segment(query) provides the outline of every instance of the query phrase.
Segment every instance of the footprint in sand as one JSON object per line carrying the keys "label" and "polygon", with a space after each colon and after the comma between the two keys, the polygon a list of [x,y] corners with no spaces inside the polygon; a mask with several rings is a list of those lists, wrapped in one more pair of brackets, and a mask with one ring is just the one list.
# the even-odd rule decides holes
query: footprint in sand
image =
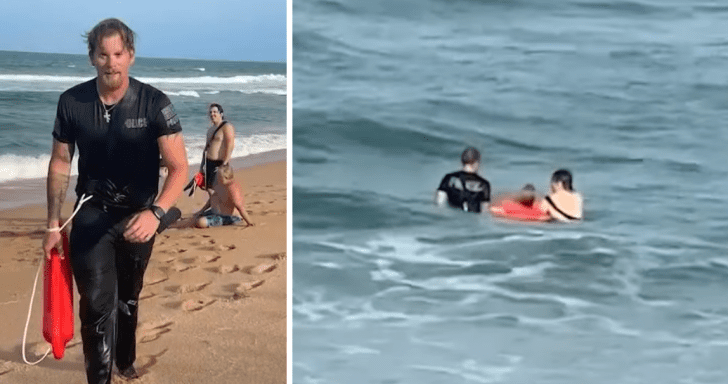
{"label": "footprint in sand", "polygon": [[270,261],[264,262],[255,266],[245,268],[244,272],[254,275],[258,275],[271,272],[277,268],[280,262],[286,259],[286,253],[265,254],[257,256],[257,258],[270,259]]}
{"label": "footprint in sand", "polygon": [[240,270],[240,267],[237,265],[222,265],[224,266],[204,268],[205,271],[217,274],[227,274],[235,272]]}
{"label": "footprint in sand", "polygon": [[[157,364],[160,357],[166,353],[169,349],[165,349],[157,353],[152,355],[140,356],[135,363],[141,382],[151,384],[158,383],[152,377],[152,379],[146,374],[150,373],[150,368]],[[128,381],[120,381],[117,383],[125,383]]]}
{"label": "footprint in sand", "polygon": [[148,324],[140,326],[140,331],[138,337],[138,343],[146,343],[154,341],[160,338],[164,334],[171,332],[171,326],[175,323],[170,321],[163,321],[161,322]]}
{"label": "footprint in sand", "polygon": [[248,270],[248,273],[254,275],[259,275],[264,273],[268,273],[272,271],[277,268],[277,263],[273,262],[266,262],[268,263],[263,263],[253,267]]}
{"label": "footprint in sand", "polygon": [[204,262],[209,263],[211,263],[216,261],[221,258],[220,257],[219,255],[207,255],[203,257]]}
{"label": "footprint in sand", "polygon": [[229,284],[222,287],[223,291],[228,292],[218,297],[222,298],[226,301],[235,301],[250,297],[249,292],[258,287],[262,285],[266,281],[262,280],[256,280],[252,281],[247,281],[235,284]]}
{"label": "footprint in sand", "polygon": [[210,305],[216,301],[215,299],[208,299],[204,300],[198,299],[190,299],[182,303],[181,308],[185,311],[190,312],[200,310]]}
{"label": "footprint in sand", "polygon": [[164,288],[168,291],[175,293],[181,294],[201,291],[211,284],[211,282],[204,282],[202,283],[193,284],[179,285],[180,286],[174,285]]}
{"label": "footprint in sand", "polygon": [[144,279],[144,285],[147,286],[154,285],[168,280],[167,273],[161,269],[152,269],[145,274]]}
{"label": "footprint in sand", "polygon": [[258,258],[269,258],[273,260],[280,261],[287,259],[286,258],[286,253],[284,252],[280,253],[267,254],[258,256]]}
{"label": "footprint in sand", "polygon": [[242,282],[238,285],[237,290],[240,291],[244,291],[246,292],[254,289],[260,286],[264,283],[264,280],[253,280],[255,281],[250,281]]}
{"label": "footprint in sand", "polygon": [[219,273],[224,274],[232,273],[237,271],[240,269],[237,265],[233,264],[234,265],[224,265],[219,268]]}
{"label": "footprint in sand", "polygon": [[156,293],[150,292],[144,292],[139,296],[139,300],[142,301],[156,296]]}
{"label": "footprint in sand", "polygon": [[2,376],[7,373],[14,371],[19,367],[20,367],[19,363],[16,363],[9,361],[0,360],[0,376]]}
{"label": "footprint in sand", "polygon": [[30,357],[31,356],[36,356],[40,357],[46,354],[46,353],[51,347],[50,343],[44,342],[39,342],[32,344],[28,349]]}
{"label": "footprint in sand", "polygon": [[197,268],[197,266],[195,265],[182,264],[178,264],[174,266],[174,270],[178,272],[182,272],[190,269]]}

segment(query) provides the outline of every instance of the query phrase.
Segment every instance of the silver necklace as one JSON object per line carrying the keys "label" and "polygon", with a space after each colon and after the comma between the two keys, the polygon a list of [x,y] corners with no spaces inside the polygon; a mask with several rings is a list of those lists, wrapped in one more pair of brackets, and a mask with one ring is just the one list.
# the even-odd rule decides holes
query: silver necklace
{"label": "silver necklace", "polygon": [[109,112],[113,110],[118,104],[118,100],[117,102],[113,104],[107,109],[105,104],[101,98],[101,93],[98,86],[98,83],[96,83],[97,93],[99,97],[99,100],[104,110],[104,115],[103,115],[107,123],[109,123],[111,118],[111,116]]}
{"label": "silver necklace", "polygon": [[110,107],[107,109],[105,104],[100,99],[102,107],[103,108],[105,112],[103,116],[108,124],[110,121],[111,116],[109,112],[113,110],[118,104],[118,102],[114,104]]}

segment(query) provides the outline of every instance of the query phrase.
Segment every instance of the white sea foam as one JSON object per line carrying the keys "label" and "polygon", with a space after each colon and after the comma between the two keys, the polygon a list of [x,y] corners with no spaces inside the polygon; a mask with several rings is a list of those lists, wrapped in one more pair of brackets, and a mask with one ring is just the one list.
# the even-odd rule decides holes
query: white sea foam
{"label": "white sea foam", "polygon": [[[12,180],[42,178],[46,178],[50,157],[49,153],[36,156],[27,156],[12,154],[0,155],[0,183]],[[233,154],[233,159],[286,148],[287,142],[286,135],[280,134],[263,134],[236,138],[236,144]],[[204,143],[204,137],[185,137],[188,159],[191,164],[200,162]],[[77,157],[75,157],[72,166],[72,175],[76,175],[77,165]]]}
{"label": "white sea foam", "polygon": [[453,381],[457,382],[462,381],[480,383],[496,383],[504,382],[509,374],[515,371],[515,365],[522,359],[519,357],[512,357],[507,365],[499,366],[482,364],[470,359],[460,363],[459,366],[444,366],[422,365],[410,365],[410,368],[430,372],[443,374],[455,377]]}
{"label": "white sea foam", "polygon": [[[188,96],[193,94],[183,92],[210,92],[229,91],[245,93],[257,93],[279,95],[286,95],[287,85],[286,75],[268,74],[251,76],[245,75],[227,77],[209,76],[187,77],[136,77],[141,81],[152,85],[167,93]],[[79,83],[89,80],[93,77],[73,76],[39,75],[19,74],[0,74],[0,91],[54,92],[61,92]]]}
{"label": "white sea foam", "polygon": [[373,354],[377,355],[382,353],[378,350],[372,349],[357,345],[348,345],[344,346],[338,346],[337,349],[343,354],[347,355],[368,354]]}
{"label": "white sea foam", "polygon": [[[48,166],[50,159],[50,155],[46,154],[35,156],[23,156],[12,154],[0,155],[0,182],[5,182],[10,180],[42,178],[46,177],[48,170]],[[77,165],[77,158],[73,158],[71,175],[76,175]]]}
{"label": "white sea foam", "polygon": [[186,96],[191,97],[200,98],[200,94],[195,91],[186,91],[174,92],[170,91],[165,93],[169,96]]}

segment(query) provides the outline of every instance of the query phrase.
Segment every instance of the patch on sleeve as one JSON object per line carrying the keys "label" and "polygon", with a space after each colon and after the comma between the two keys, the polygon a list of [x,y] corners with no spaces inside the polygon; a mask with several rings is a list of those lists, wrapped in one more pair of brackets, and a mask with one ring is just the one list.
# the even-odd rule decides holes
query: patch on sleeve
{"label": "patch on sleeve", "polygon": [[175,125],[179,123],[179,119],[176,113],[172,104],[169,104],[168,106],[162,109],[162,113],[166,121],[168,127],[174,126]]}

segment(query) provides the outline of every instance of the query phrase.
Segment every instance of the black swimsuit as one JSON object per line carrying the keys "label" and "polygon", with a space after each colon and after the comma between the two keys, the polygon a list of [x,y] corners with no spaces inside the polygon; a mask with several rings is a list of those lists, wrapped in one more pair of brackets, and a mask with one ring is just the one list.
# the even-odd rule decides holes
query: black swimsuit
{"label": "black swimsuit", "polygon": [[563,211],[555,205],[555,204],[549,196],[546,196],[545,199],[557,212],[566,218],[570,220],[577,221],[581,219],[568,214]]}

